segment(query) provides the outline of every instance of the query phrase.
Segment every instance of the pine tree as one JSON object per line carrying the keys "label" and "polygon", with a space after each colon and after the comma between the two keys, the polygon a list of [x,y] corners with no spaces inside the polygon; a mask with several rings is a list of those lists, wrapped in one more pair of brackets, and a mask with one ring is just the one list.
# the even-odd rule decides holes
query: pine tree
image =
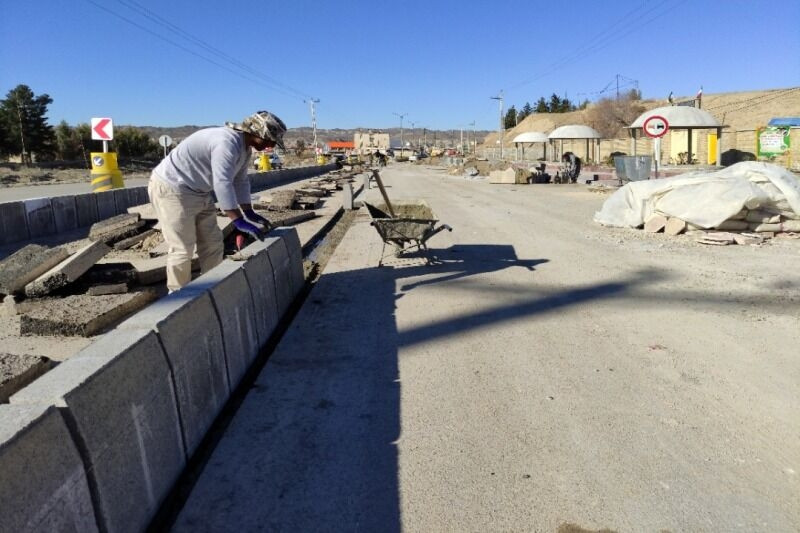
{"label": "pine tree", "polygon": [[536,104],[535,111],[537,113],[546,113],[550,112],[549,106],[544,98],[545,97],[540,97]]}
{"label": "pine tree", "polygon": [[23,162],[31,162],[31,154],[35,154],[38,160],[45,160],[53,157],[56,146],[56,138],[52,127],[47,122],[47,106],[52,103],[52,99],[46,94],[36,96],[27,85],[22,84],[9,91],[4,100],[0,100],[0,123],[2,127],[0,131],[0,155],[23,154]]}
{"label": "pine tree", "polygon": [[508,110],[504,118],[504,129],[510,129],[515,127],[517,122],[517,113],[515,108],[516,107],[512,105]]}

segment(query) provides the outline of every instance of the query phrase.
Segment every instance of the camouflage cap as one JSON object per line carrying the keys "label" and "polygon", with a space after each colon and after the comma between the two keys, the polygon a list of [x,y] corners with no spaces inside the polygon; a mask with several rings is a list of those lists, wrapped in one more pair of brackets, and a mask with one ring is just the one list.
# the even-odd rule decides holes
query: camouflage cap
{"label": "camouflage cap", "polygon": [[247,117],[240,123],[226,123],[226,125],[236,130],[246,132],[266,140],[273,141],[280,149],[285,150],[283,135],[287,130],[286,126],[282,120],[273,114],[267,111],[259,111]]}

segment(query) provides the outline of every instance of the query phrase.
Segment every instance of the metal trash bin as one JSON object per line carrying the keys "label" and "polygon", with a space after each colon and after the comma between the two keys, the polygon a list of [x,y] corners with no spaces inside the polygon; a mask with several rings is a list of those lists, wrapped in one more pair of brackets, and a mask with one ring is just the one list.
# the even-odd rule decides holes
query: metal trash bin
{"label": "metal trash bin", "polygon": [[617,177],[623,181],[636,181],[649,179],[652,165],[652,156],[615,156],[614,160]]}

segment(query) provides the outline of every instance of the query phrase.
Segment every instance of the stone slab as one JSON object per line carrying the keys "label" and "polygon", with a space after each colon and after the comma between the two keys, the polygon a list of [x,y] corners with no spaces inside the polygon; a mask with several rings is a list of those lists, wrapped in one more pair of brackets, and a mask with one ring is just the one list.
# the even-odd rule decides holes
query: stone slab
{"label": "stone slab", "polygon": [[117,234],[120,230],[135,229],[137,224],[142,219],[138,213],[125,213],[114,216],[110,218],[101,220],[92,225],[89,232],[89,238],[93,240],[104,240],[107,234]]}
{"label": "stone slab", "polygon": [[342,201],[343,209],[348,210],[353,210],[354,206],[353,201],[353,189],[351,184],[347,183],[343,187]]}
{"label": "stone slab", "polygon": [[82,461],[62,417],[55,407],[40,405],[0,405],[0,470],[3,480],[0,484],[0,529],[10,532],[61,532],[97,532],[98,530],[87,480]]}
{"label": "stone slab", "polygon": [[97,200],[97,195],[93,193],[86,193],[73,196],[75,198],[78,222],[78,227],[85,227],[90,226],[99,220]]}
{"label": "stone slab", "polygon": [[111,327],[119,321],[143,307],[155,299],[156,295],[151,289],[121,294],[91,296],[83,294],[51,299],[46,304],[27,310],[19,315],[20,335],[77,336],[89,337]]}
{"label": "stone slab", "polygon": [[82,442],[82,451],[94,493],[98,519],[104,531],[131,532],[144,531],[185,465],[186,457],[181,434],[175,394],[166,357],[155,333],[147,330],[113,330],[11,398],[14,405],[55,404],[67,414]]}
{"label": "stone slab", "polygon": [[93,193],[96,199],[98,216],[99,221],[107,219],[117,215],[116,209],[116,205],[113,191],[105,191],[103,192]]}
{"label": "stone slab", "polygon": [[258,354],[260,345],[255,323],[256,318],[251,291],[241,262],[226,260],[216,267],[192,281],[184,288],[190,290],[196,287],[201,290],[205,289],[211,294],[220,322],[225,350],[229,381],[232,389],[236,387]]}
{"label": "stone slab", "polygon": [[291,283],[292,297],[293,300],[300,292],[305,284],[305,278],[303,266],[302,248],[296,228],[286,227],[281,227],[274,230],[272,234],[279,237],[283,240],[290,258],[289,269]]}
{"label": "stone slab", "polygon": [[11,395],[15,393],[49,370],[53,364],[49,358],[43,356],[20,354],[0,353],[0,403],[6,403]]}
{"label": "stone slab", "polygon": [[158,217],[152,204],[148,202],[140,205],[136,205],[128,208],[128,213],[134,213],[139,214],[142,220],[153,220],[157,221]]}
{"label": "stone slab", "polygon": [[246,259],[243,263],[243,268],[252,296],[254,306],[256,330],[258,335],[259,343],[262,346],[267,342],[274,331],[279,321],[276,291],[273,271],[268,252],[266,242],[256,241],[243,249],[241,253]]}
{"label": "stone slab", "polygon": [[30,297],[40,297],[77,280],[83,274],[87,271],[101,258],[109,252],[110,248],[99,241],[88,244],[60,263],[25,286],[25,294]]}
{"label": "stone slab", "polygon": [[143,241],[153,234],[157,230],[151,229],[143,232],[116,242],[112,245],[115,250],[125,250]]}
{"label": "stone slab", "polygon": [[156,330],[164,348],[173,374],[186,449],[189,456],[193,454],[230,395],[221,329],[220,324],[209,293],[184,288],[159,300],[119,325],[117,329],[133,329]]}
{"label": "stone slab", "polygon": [[110,284],[98,285],[90,287],[86,294],[90,296],[95,296],[117,294],[123,294],[128,292],[129,290],[127,283],[119,283],[115,284]]}
{"label": "stone slab", "polygon": [[55,223],[56,233],[61,233],[76,230],[79,226],[77,207],[75,196],[66,196],[52,197],[51,202]]}
{"label": "stone slab", "polygon": [[0,203],[0,244],[6,244],[28,240],[30,237],[28,229],[24,203],[20,202],[8,202]]}
{"label": "stone slab", "polygon": [[24,247],[0,262],[0,293],[8,294],[22,293],[26,285],[66,259],[69,255],[65,247],[48,248],[40,245],[31,244]]}
{"label": "stone slab", "polygon": [[35,238],[50,235],[56,233],[56,228],[52,205],[49,198],[35,198],[24,201],[27,222],[30,238]]}

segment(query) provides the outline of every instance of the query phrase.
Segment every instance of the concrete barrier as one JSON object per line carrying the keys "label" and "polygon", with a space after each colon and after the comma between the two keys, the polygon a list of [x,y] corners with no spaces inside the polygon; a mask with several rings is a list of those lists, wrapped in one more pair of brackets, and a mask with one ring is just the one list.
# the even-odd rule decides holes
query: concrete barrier
{"label": "concrete barrier", "polygon": [[79,221],[77,209],[76,196],[60,196],[51,198],[51,204],[53,212],[55,224],[55,232],[60,233],[74,230],[79,227]]}
{"label": "concrete barrier", "polygon": [[103,220],[117,215],[115,198],[114,200],[114,190],[96,193],[93,193],[96,199],[98,212],[98,220]]}
{"label": "concrete barrier", "polygon": [[31,239],[56,233],[56,227],[50,198],[37,198],[24,201],[27,225]]}
{"label": "concrete barrier", "polygon": [[291,261],[285,244],[283,239],[279,237],[270,237],[264,241],[267,246],[267,251],[272,268],[275,281],[276,299],[277,310],[278,316],[284,316],[294,298],[295,294],[293,288],[291,272]]}
{"label": "concrete barrier", "polygon": [[305,277],[302,256],[302,248],[296,228],[292,227],[281,227],[274,230],[272,234],[281,238],[285,245],[290,259],[289,266],[289,275],[291,291],[291,299],[293,300],[299,293],[302,289],[305,283]]}
{"label": "concrete barrier", "polygon": [[99,216],[97,206],[96,198],[94,193],[87,193],[75,195],[76,206],[78,221],[78,227],[87,227],[99,221]]}
{"label": "concrete barrier", "polygon": [[187,285],[183,290],[193,290],[208,291],[214,304],[221,326],[229,380],[232,389],[236,387],[258,354],[260,347],[259,338],[256,328],[256,319],[252,294],[241,262],[226,260],[206,274],[202,275]]}
{"label": "concrete barrier", "polygon": [[119,325],[118,329],[128,330],[133,329],[155,330],[160,338],[173,374],[185,446],[188,455],[193,454],[229,396],[230,392],[221,327],[210,296],[207,292],[183,289],[164,297]]}
{"label": "concrete barrier", "polygon": [[0,244],[7,244],[30,239],[24,203],[20,201],[15,202],[9,202],[0,204],[0,230],[3,230],[0,234]]}
{"label": "concrete barrier", "polygon": [[63,413],[85,464],[98,521],[102,531],[137,532],[145,529],[185,466],[186,456],[181,434],[174,388],[166,358],[155,332],[147,330],[113,330],[12,397],[11,405],[56,405]]}
{"label": "concrete barrier", "polygon": [[248,257],[243,266],[246,278],[253,298],[256,329],[260,345],[264,345],[275,330],[279,320],[275,282],[273,270],[269,255],[266,242],[257,241],[245,248],[242,253]]}
{"label": "concrete barrier", "polygon": [[[0,245],[13,243],[89,226],[101,220],[127,212],[128,207],[149,203],[146,186],[140,186],[95,193],[90,193],[50,198],[39,198],[16,202],[0,203]],[[303,167],[251,174],[251,188],[254,193],[264,189],[319,175],[337,169],[335,164]]]}
{"label": "concrete barrier", "polygon": [[94,532],[98,531],[84,466],[63,419],[55,407],[40,405],[0,405],[0,470],[3,480],[0,484],[0,530],[9,532],[36,531],[57,531]]}

